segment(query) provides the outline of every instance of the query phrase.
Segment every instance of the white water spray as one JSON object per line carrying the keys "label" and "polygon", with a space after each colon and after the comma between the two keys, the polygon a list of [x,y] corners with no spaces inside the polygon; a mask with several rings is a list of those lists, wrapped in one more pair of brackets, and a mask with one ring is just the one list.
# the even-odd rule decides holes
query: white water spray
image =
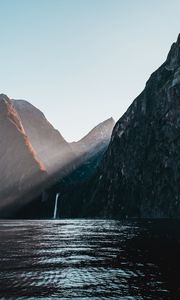
{"label": "white water spray", "polygon": [[53,217],[53,219],[56,219],[57,217],[57,207],[58,203],[59,193],[56,194],[55,203]]}

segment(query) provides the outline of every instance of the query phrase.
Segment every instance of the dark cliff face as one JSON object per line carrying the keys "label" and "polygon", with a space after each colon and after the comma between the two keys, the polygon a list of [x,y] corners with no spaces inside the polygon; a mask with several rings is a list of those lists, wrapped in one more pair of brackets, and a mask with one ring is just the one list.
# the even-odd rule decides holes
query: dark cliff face
{"label": "dark cliff face", "polygon": [[91,198],[83,209],[83,214],[91,216],[118,217],[175,217],[180,216],[180,35],[177,42],[173,44],[165,62],[157,71],[152,74],[143,91],[134,101],[127,111],[120,119],[115,126],[109,147],[98,172],[91,183]]}

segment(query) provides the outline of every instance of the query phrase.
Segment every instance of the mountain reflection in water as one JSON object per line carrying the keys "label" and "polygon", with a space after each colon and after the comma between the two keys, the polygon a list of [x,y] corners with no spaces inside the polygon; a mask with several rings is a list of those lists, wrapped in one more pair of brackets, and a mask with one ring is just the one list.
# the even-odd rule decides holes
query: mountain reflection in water
{"label": "mountain reflection in water", "polygon": [[61,220],[39,221],[17,221],[1,220],[0,225],[0,299],[96,299],[144,300],[149,299],[180,300],[180,221],[154,220],[139,221],[93,220]]}

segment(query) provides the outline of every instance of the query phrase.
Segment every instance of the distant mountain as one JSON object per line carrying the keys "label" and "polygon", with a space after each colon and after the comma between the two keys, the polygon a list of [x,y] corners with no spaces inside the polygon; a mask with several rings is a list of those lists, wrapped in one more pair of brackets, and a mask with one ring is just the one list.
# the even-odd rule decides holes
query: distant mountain
{"label": "distant mountain", "polygon": [[77,142],[70,143],[73,150],[76,155],[81,157],[85,155],[86,157],[90,157],[92,153],[93,156],[95,151],[96,152],[100,151],[108,146],[109,142],[115,122],[113,118],[109,118],[99,124],[94,128],[85,136],[80,140]]}
{"label": "distant mountain", "polygon": [[78,158],[78,163],[74,171],[67,175],[68,182],[76,183],[74,182],[84,181],[93,174],[97,167],[101,159],[109,144],[112,132],[115,122],[112,117],[99,124],[94,128],[84,137],[80,141],[71,143],[71,147]]}
{"label": "distant mountain", "polygon": [[28,102],[24,100],[13,100],[13,104],[20,117],[27,136],[33,147],[37,153],[39,157],[44,164],[49,174],[53,174],[57,172],[67,171],[67,169],[72,170],[72,164],[76,157],[73,152],[69,144],[65,140],[59,132],[50,124],[41,111]]}
{"label": "distant mountain", "polygon": [[84,193],[83,208],[80,214],[86,216],[113,217],[149,217],[153,218],[170,217],[180,217],[180,34],[175,44],[173,44],[166,60],[158,70],[153,73],[148,81],[144,90],[134,101],[127,111],[120,119],[115,126],[113,132],[110,144],[101,164],[98,172]]}
{"label": "distant mountain", "polygon": [[0,181],[0,216],[3,217],[9,209],[13,209],[15,206],[19,206],[27,200],[23,200],[24,195],[28,199],[27,193],[31,190],[31,194],[35,194],[36,189],[46,178],[47,174],[45,166],[39,158],[26,134],[19,115],[15,109],[12,101],[5,95],[1,93],[0,98],[0,174],[1,172]]}
{"label": "distant mountain", "polygon": [[108,146],[110,139],[113,127],[115,123],[113,119],[111,118],[103,122],[98,125],[93,129],[82,139],[78,142],[71,144],[72,149],[76,156],[76,163],[73,171],[68,173],[66,176],[60,178],[55,184],[48,187],[44,193],[44,197],[40,197],[39,199],[36,199],[20,210],[17,213],[14,217],[21,218],[51,218],[53,215],[54,204],[56,193],[60,193],[60,205],[58,205],[58,215],[60,207],[60,215],[66,214],[66,216],[71,214],[72,210],[74,214],[78,208],[76,196],[77,192],[81,186],[86,184],[86,182],[95,172]]}

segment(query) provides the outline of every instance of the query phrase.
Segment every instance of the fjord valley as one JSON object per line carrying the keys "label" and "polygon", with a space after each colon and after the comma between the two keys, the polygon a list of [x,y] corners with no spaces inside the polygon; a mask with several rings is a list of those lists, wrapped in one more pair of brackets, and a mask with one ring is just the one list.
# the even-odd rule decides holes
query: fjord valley
{"label": "fjord valley", "polygon": [[58,130],[52,126],[41,111],[25,100],[13,100],[4,94],[0,94],[0,219],[0,299],[82,299],[179,300],[180,296],[180,261],[179,257],[180,245],[180,131],[180,36],[172,46],[166,60],[150,77],[144,89],[116,124],[112,116],[98,124],[80,140],[76,142],[67,142]]}
{"label": "fjord valley", "polygon": [[126,112],[116,124],[112,117],[99,124],[78,142],[68,143],[62,136],[47,120],[42,112],[26,101],[22,100],[11,100],[5,94],[0,95],[1,133],[1,156],[0,167],[2,175],[1,180],[1,196],[0,211],[1,217],[32,218],[52,218],[57,198],[56,208],[58,217],[67,218],[85,217],[122,218],[134,217],[139,218],[171,218],[180,216],[180,195],[179,182],[180,176],[179,161],[180,95],[180,36],[172,46],[166,60],[150,77],[143,91],[133,102]]}

